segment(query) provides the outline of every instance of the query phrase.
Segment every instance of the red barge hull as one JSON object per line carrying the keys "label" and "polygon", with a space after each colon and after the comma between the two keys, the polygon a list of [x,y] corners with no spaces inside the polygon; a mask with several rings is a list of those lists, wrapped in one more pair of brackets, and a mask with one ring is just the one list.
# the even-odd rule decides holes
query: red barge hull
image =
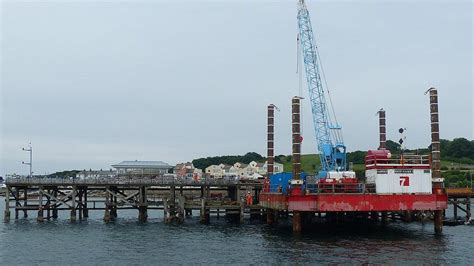
{"label": "red barge hull", "polygon": [[260,205],[265,208],[279,210],[310,212],[359,212],[382,211],[426,211],[443,210],[447,208],[447,196],[445,193],[437,194],[396,194],[392,195],[370,194],[320,194],[298,195],[292,195],[288,196],[277,193],[260,193]]}

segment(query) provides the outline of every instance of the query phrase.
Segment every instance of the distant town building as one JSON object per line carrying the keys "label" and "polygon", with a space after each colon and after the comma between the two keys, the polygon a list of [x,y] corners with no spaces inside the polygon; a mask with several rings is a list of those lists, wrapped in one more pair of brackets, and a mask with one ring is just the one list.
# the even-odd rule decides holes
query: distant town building
{"label": "distant town building", "polygon": [[211,178],[221,178],[225,175],[224,174],[223,164],[219,165],[212,165],[206,168],[205,171],[206,176],[210,177]]}
{"label": "distant town building", "polygon": [[201,179],[202,175],[202,170],[197,168],[195,168],[193,164],[189,162],[185,163],[180,163],[178,164],[174,167],[173,172],[176,176],[176,177],[183,178],[192,178],[196,180],[197,180]]}
{"label": "distant town building", "polygon": [[168,173],[174,167],[167,163],[160,161],[140,161],[134,160],[136,161],[124,161],[120,163],[111,166],[116,169],[118,175],[124,175],[145,176],[159,176]]}

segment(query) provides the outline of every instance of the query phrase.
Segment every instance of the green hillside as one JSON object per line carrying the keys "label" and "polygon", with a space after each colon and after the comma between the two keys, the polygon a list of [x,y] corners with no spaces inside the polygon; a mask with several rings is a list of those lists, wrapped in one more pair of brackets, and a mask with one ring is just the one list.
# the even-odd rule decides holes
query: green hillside
{"label": "green hillside", "polygon": [[[311,174],[313,174],[321,168],[321,165],[319,157],[317,154],[305,154],[301,156],[301,163],[302,171]],[[291,156],[280,156],[275,160],[284,164],[284,172],[292,172],[292,167]],[[364,164],[353,164],[353,169],[356,173],[358,177],[364,177],[364,172],[365,168]]]}

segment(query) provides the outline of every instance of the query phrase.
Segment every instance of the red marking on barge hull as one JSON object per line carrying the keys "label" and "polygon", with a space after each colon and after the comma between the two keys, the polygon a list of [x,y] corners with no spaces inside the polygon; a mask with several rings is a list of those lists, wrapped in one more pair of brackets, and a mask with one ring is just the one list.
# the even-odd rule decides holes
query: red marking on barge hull
{"label": "red marking on barge hull", "polygon": [[287,196],[279,194],[272,194],[262,193],[260,196],[260,206],[273,209],[287,209],[293,211],[333,212],[368,211],[399,211],[410,210],[414,211],[419,210],[441,210],[447,208],[447,194],[442,194],[438,195],[434,194],[416,195],[409,194],[403,195],[388,195],[366,194],[325,194],[313,195]]}

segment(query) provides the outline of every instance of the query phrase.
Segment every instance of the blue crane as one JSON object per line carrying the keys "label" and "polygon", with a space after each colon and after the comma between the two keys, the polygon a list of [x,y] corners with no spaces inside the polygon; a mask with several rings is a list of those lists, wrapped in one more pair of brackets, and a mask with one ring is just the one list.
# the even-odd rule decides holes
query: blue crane
{"label": "blue crane", "polygon": [[302,57],[305,67],[305,71],[311,104],[317,147],[322,167],[318,177],[323,178],[327,176],[328,172],[335,171],[346,171],[346,147],[343,140],[341,127],[337,122],[332,106],[330,111],[326,100],[326,96],[321,79],[320,69],[322,70],[318,52],[315,43],[309,14],[304,0],[299,0],[298,7],[298,30],[299,28],[298,40],[302,53]]}

